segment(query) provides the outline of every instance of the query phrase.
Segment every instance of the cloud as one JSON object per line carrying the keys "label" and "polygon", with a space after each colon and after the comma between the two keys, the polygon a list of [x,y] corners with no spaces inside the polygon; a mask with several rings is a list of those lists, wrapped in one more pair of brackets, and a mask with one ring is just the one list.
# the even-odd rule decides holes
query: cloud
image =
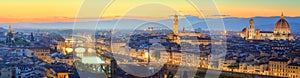
{"label": "cloud", "polygon": [[0,17],[0,23],[13,23],[28,22],[33,22],[37,23],[46,22],[73,22],[74,20],[74,18],[62,17],[56,17],[42,18],[14,18]]}
{"label": "cloud", "polygon": [[169,18],[167,17],[154,17],[138,16],[109,16],[107,17],[93,17],[81,18],[77,18],[61,17],[55,17],[39,18],[12,18],[4,17],[0,17],[0,23],[20,23],[25,22],[38,23],[42,23],[59,22],[82,22],[97,21],[106,20],[123,19],[132,19],[149,20],[160,20]]}
{"label": "cloud", "polygon": [[232,15],[220,14],[215,14],[210,16],[217,17],[228,17]]}

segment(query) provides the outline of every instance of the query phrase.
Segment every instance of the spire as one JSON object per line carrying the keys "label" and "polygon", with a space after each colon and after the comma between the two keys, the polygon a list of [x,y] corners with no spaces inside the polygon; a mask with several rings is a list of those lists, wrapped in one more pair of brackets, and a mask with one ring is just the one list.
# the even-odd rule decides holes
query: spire
{"label": "spire", "polygon": [[8,32],[12,32],[11,27],[9,24]]}
{"label": "spire", "polygon": [[252,17],[249,21],[250,24],[254,24],[254,19]]}
{"label": "spire", "polygon": [[281,18],[282,19],[284,19],[284,15],[282,11]]}
{"label": "spire", "polygon": [[254,29],[254,19],[252,17],[249,22],[250,24],[250,29]]}
{"label": "spire", "polygon": [[7,32],[12,33],[13,32],[11,26],[9,24]]}
{"label": "spire", "polygon": [[33,32],[31,32],[30,39],[32,43],[34,40]]}

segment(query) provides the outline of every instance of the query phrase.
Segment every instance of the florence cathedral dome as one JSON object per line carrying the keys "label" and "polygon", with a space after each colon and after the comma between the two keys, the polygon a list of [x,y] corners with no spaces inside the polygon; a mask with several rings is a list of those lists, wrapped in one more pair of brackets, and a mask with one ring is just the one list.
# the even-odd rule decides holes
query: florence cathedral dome
{"label": "florence cathedral dome", "polygon": [[277,40],[292,40],[293,38],[290,31],[290,26],[288,22],[284,19],[284,15],[282,13],[281,17],[277,22],[274,27],[274,38]]}

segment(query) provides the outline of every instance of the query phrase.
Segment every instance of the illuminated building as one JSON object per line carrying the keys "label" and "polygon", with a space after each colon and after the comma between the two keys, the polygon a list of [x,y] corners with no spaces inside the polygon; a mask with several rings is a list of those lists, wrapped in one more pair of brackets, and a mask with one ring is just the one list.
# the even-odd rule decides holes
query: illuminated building
{"label": "illuminated building", "polygon": [[231,71],[232,70],[228,67],[234,67],[234,66],[238,67],[238,62],[237,64],[236,60],[232,59],[227,59],[224,61],[223,68],[222,69],[227,71]]}
{"label": "illuminated building", "polygon": [[254,20],[252,19],[250,19],[249,24],[250,22],[249,34],[248,39],[255,39],[256,33],[255,35],[256,31],[255,33]]}
{"label": "illuminated building", "polygon": [[254,20],[252,19],[250,19],[249,24],[250,22],[250,27],[246,26],[240,34],[240,36],[246,39],[247,40],[268,40],[266,39],[271,40],[294,40],[294,38],[291,34],[290,30],[290,26],[288,22],[284,19],[284,15],[282,14],[280,19],[277,22],[274,27],[274,31],[262,31],[258,29],[255,30]]}
{"label": "illuminated building", "polygon": [[30,50],[35,51],[37,57],[40,59],[44,60],[45,62],[52,63],[53,61],[51,58],[50,52],[50,48],[42,47],[34,47],[30,48]]}
{"label": "illuminated building", "polygon": [[125,42],[118,42],[116,41],[112,43],[111,47],[113,52],[116,53],[116,52],[120,52],[120,48],[127,45],[126,44]]}
{"label": "illuminated building", "polygon": [[289,75],[287,76],[290,78],[299,78],[300,76],[300,63],[298,62],[294,63],[292,63],[288,64],[288,71],[287,71]]}
{"label": "illuminated building", "polygon": [[57,78],[69,78],[69,74],[71,73],[68,72],[58,72],[57,74]]}
{"label": "illuminated building", "polygon": [[57,40],[57,44],[56,49],[62,51],[64,54],[66,47],[66,43],[64,39],[60,40]]}
{"label": "illuminated building", "polygon": [[55,49],[62,52],[64,55],[71,54],[72,52],[70,48],[74,47],[72,45],[74,41],[74,39],[72,38],[65,38],[67,39],[61,38],[61,39],[57,39],[56,43],[53,45],[51,45],[52,49]]}
{"label": "illuminated building", "polygon": [[56,66],[46,66],[44,69],[46,73],[47,76],[53,78],[73,78],[68,76],[73,75],[75,74],[73,73],[69,70],[67,68]]}
{"label": "illuminated building", "polygon": [[174,64],[179,65],[180,64],[182,59],[181,54],[181,52],[176,51],[178,52],[176,52],[174,51],[170,53],[173,53],[169,55],[171,55],[171,63]]}
{"label": "illuminated building", "polygon": [[[168,38],[172,40],[171,41],[176,43],[179,44],[185,42],[185,43],[196,44],[202,44],[206,45],[211,44],[211,41],[210,40],[212,39],[200,38],[201,34],[200,32],[192,32],[184,31],[184,28],[182,32],[179,32],[178,29],[178,15],[174,15],[173,25],[174,29],[173,28],[173,33],[169,33],[168,37],[170,37]],[[202,40],[203,39],[205,40]]]}
{"label": "illuminated building", "polygon": [[69,56],[65,56],[63,57],[55,57],[54,59],[56,62],[65,63],[71,66],[74,64],[74,58]]}
{"label": "illuminated building", "polygon": [[274,33],[274,39],[277,40],[293,40],[294,39],[292,35],[291,35],[289,23],[284,19],[284,15],[282,13],[280,20],[277,20],[279,21],[275,24]]}
{"label": "illuminated building", "polygon": [[270,75],[274,76],[287,77],[288,77],[288,73],[287,69],[288,71],[288,66],[287,66],[289,63],[289,59],[281,58],[273,58],[275,59],[270,59],[269,62],[269,69]]}
{"label": "illuminated building", "polygon": [[266,63],[257,63],[259,64],[255,64],[254,67],[254,71],[256,71],[256,74],[268,75],[269,74],[268,69],[268,64]]}
{"label": "illuminated building", "polygon": [[199,67],[202,68],[208,68],[209,66],[209,61],[207,60],[209,60],[207,56],[203,56],[199,57]]}

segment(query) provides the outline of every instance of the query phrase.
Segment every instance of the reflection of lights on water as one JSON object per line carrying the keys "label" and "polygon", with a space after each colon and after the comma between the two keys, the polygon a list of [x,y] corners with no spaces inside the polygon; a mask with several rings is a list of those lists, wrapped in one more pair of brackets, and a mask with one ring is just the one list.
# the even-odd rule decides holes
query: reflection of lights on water
{"label": "reflection of lights on water", "polygon": [[88,52],[92,53],[97,51],[96,50],[91,48],[90,49],[89,47]]}
{"label": "reflection of lights on water", "polygon": [[83,43],[83,41],[76,41],[79,43]]}
{"label": "reflection of lights on water", "polygon": [[93,57],[95,56],[91,57],[84,57],[82,58],[82,62],[85,64],[105,64],[105,61],[98,57]]}
{"label": "reflection of lights on water", "polygon": [[77,48],[76,47],[75,52],[79,53],[77,52],[81,53],[85,52],[85,48],[81,48],[83,47],[79,48]]}

